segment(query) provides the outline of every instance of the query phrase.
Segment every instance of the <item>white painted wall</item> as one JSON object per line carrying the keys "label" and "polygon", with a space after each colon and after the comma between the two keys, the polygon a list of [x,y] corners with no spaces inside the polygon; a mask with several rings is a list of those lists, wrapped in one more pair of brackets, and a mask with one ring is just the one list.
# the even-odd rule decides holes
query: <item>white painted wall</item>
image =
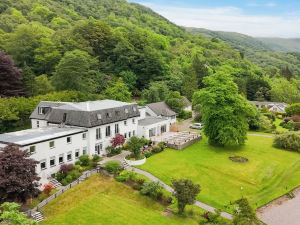
{"label": "white painted wall", "polygon": [[192,106],[188,106],[183,109],[187,111],[192,111]]}
{"label": "white painted wall", "polygon": [[170,130],[170,124],[168,120],[164,121],[162,121],[157,123],[146,126],[138,126],[138,137],[143,137],[147,139],[150,139],[149,134],[149,130],[153,128],[156,130],[156,136],[162,135],[161,134],[161,126],[166,125],[166,132],[169,132]]}
{"label": "white painted wall", "polygon": [[48,125],[47,121],[45,120],[31,119],[31,126],[33,129],[37,128],[41,128],[49,126]]}
{"label": "white painted wall", "polygon": [[[41,178],[45,179],[55,173],[59,171],[60,167],[63,163],[59,164],[59,156],[63,154],[64,158],[64,163],[71,163],[73,164],[79,159],[75,158],[75,151],[79,149],[79,155],[83,155],[83,150],[87,145],[87,139],[84,140],[82,137],[82,133],[77,134],[68,136],[71,137],[71,143],[67,143],[67,137],[58,138],[53,140],[43,142],[32,145],[21,147],[22,150],[29,150],[30,146],[35,146],[36,152],[29,157],[32,158],[39,162],[46,160],[46,169],[42,170],[39,163],[37,166],[36,171]],[[50,167],[50,159],[55,156],[55,166]],[[72,160],[67,161],[67,155],[70,151],[72,154]],[[50,148],[49,143],[50,141],[54,141],[55,144],[55,148]]]}

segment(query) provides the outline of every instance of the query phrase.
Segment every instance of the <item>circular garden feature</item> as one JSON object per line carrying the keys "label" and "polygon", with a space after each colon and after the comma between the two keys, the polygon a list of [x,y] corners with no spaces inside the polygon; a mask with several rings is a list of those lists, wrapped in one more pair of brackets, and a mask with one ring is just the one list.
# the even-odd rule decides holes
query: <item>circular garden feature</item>
{"label": "circular garden feature", "polygon": [[247,158],[240,156],[230,156],[229,159],[234,162],[241,163],[245,163],[249,161],[248,158]]}

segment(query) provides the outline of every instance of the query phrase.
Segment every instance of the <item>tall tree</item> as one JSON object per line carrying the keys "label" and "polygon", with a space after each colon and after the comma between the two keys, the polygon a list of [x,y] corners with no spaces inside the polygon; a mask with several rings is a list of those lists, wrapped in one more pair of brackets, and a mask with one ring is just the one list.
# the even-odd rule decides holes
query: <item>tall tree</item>
{"label": "tall tree", "polygon": [[207,62],[206,63],[206,58],[199,54],[196,54],[193,59],[192,64],[193,69],[195,72],[197,79],[198,87],[203,87],[203,81],[204,77],[208,76],[209,74],[209,66]]}
{"label": "tall tree", "polygon": [[11,202],[13,203],[7,202],[6,202],[0,205],[0,222],[1,224],[10,225],[37,225],[37,222],[27,218],[27,217],[24,213],[20,212],[20,205],[16,204],[18,203]]}
{"label": "tall tree", "polygon": [[5,97],[20,96],[24,95],[22,80],[21,70],[16,67],[13,61],[10,56],[1,51],[0,52],[0,97]]}
{"label": "tall tree", "polygon": [[25,151],[20,150],[18,146],[9,145],[1,149],[0,154],[0,202],[9,201],[19,201],[24,202],[31,197],[37,193],[37,185],[36,183],[39,179],[35,171],[35,168],[38,162],[34,160],[29,158],[29,153]]}
{"label": "tall tree", "polygon": [[30,96],[34,95],[34,90],[36,85],[35,80],[35,75],[31,68],[29,66],[25,65],[22,70],[22,80],[24,85],[25,91],[26,96]]}
{"label": "tall tree", "polygon": [[284,77],[288,80],[291,80],[293,78],[293,74],[289,67],[287,66],[285,66],[285,67],[281,69],[281,73],[283,77]]}
{"label": "tall tree", "polygon": [[196,184],[194,184],[191,180],[185,179],[180,179],[178,180],[172,180],[172,185],[174,189],[174,194],[177,200],[179,214],[181,214],[184,212],[186,205],[190,205],[194,203],[197,195],[200,193],[200,185]]}
{"label": "tall tree", "polygon": [[144,89],[142,95],[143,99],[146,100],[147,103],[151,103],[155,102],[164,101],[167,97],[169,94],[169,89],[166,83],[161,81],[159,82],[151,82],[148,89]]}
{"label": "tall tree", "polygon": [[261,225],[264,223],[261,223],[257,217],[255,212],[251,207],[247,199],[245,197],[234,202],[235,206],[236,204],[236,208],[234,211],[233,221],[232,221],[234,225]]}
{"label": "tall tree", "polygon": [[191,100],[195,91],[198,89],[197,78],[196,74],[194,70],[190,68],[187,74],[184,75],[183,79],[182,90],[181,90],[183,95],[187,97],[187,98]]}
{"label": "tall tree", "polygon": [[182,97],[178,91],[172,91],[167,97],[165,102],[166,102],[167,105],[173,110],[177,113],[181,112],[183,110],[184,106],[184,100],[183,95]]}
{"label": "tall tree", "polygon": [[210,143],[223,146],[226,145],[243,145],[246,139],[248,128],[248,117],[254,114],[253,108],[247,101],[247,100],[238,93],[238,88],[231,76],[223,73],[217,73],[204,79],[204,83],[206,87],[195,93],[193,97],[193,101],[194,105],[200,105],[201,107],[202,119],[205,125],[204,130],[205,133],[208,137]]}
{"label": "tall tree", "polygon": [[105,94],[107,98],[120,101],[129,102],[131,99],[131,93],[126,85],[122,80],[120,77],[117,81],[108,86],[104,93]]}
{"label": "tall tree", "polygon": [[53,84],[57,90],[73,90],[85,92],[93,92],[96,88],[97,85],[94,81],[94,76],[96,72],[95,70],[98,63],[97,59],[91,56],[86,52],[79,50],[73,50],[75,51],[66,52],[62,59],[60,61],[56,68],[56,70],[52,78]]}
{"label": "tall tree", "polygon": [[51,82],[49,80],[46,74],[45,74],[35,77],[35,84],[34,91],[34,95],[43,95],[51,92],[54,91],[54,87],[53,87]]}

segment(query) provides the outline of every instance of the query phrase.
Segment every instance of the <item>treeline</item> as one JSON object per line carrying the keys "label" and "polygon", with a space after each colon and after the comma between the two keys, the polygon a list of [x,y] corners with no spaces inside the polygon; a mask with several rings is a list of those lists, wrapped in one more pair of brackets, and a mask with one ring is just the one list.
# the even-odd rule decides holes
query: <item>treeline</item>
{"label": "treeline", "polygon": [[[194,92],[204,87],[203,78],[219,72],[232,75],[239,88],[239,92],[251,100],[272,100],[290,102],[299,101],[299,81],[292,76],[285,77],[269,76],[266,70],[246,60],[240,52],[235,50],[225,43],[217,39],[210,39],[190,34],[147,8],[136,4],[128,3],[124,0],[43,0],[6,0],[0,2],[0,48],[2,52],[0,56],[0,97],[21,96],[32,97],[60,91],[76,91],[86,95],[100,95],[104,98],[109,98],[124,101],[130,101],[132,97],[141,98],[143,102],[172,99],[175,104],[174,108],[182,104],[177,101],[185,96],[191,100]],[[169,93],[163,97],[159,96],[162,88]],[[287,68],[286,75],[290,73]]]}

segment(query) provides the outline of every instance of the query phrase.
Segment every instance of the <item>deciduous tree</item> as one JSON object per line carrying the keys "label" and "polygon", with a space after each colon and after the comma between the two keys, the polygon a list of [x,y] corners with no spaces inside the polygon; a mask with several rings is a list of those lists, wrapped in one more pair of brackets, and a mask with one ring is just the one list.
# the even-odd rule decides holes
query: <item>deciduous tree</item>
{"label": "deciduous tree", "polygon": [[185,213],[184,212],[186,205],[190,205],[194,203],[197,195],[200,193],[200,185],[196,184],[194,184],[191,180],[185,179],[181,179],[177,180],[172,180],[172,185],[174,189],[174,195],[176,198],[178,202],[178,210],[179,214]]}
{"label": "deciduous tree", "polygon": [[128,102],[132,101],[131,100],[131,93],[126,85],[122,80],[120,77],[116,82],[112,82],[111,85],[108,86],[104,93],[105,94],[107,98],[119,101]]}
{"label": "deciduous tree", "polygon": [[18,146],[9,145],[1,149],[0,154],[0,202],[3,202],[9,200],[25,202],[29,198],[37,193],[37,186],[36,182],[40,179],[35,172],[35,168],[38,162],[34,160],[29,158],[29,153],[25,151],[20,150]]}

